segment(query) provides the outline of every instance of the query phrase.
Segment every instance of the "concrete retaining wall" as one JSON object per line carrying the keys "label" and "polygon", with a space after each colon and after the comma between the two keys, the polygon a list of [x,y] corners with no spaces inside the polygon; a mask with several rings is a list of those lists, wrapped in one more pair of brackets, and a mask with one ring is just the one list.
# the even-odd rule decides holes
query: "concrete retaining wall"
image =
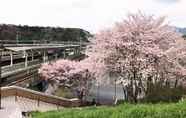
{"label": "concrete retaining wall", "polygon": [[15,101],[17,96],[18,96],[22,97],[27,98],[38,101],[38,104],[40,101],[44,102],[57,105],[65,107],[77,107],[81,105],[80,100],[78,99],[68,99],[55,96],[46,94],[44,93],[39,92],[31,90],[28,89],[15,86],[12,86],[8,87],[3,87],[2,90],[2,97],[13,96],[15,96]]}

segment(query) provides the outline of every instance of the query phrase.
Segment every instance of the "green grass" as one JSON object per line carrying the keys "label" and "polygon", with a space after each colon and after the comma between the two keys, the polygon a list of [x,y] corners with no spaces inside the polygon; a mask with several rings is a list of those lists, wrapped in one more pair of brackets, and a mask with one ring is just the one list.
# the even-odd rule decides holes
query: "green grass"
{"label": "green grass", "polygon": [[102,106],[98,107],[88,107],[79,109],[77,108],[69,109],[71,108],[60,110],[62,111],[52,111],[46,112],[40,113],[42,112],[36,112],[32,114],[33,116],[33,118],[186,118],[186,101],[184,101],[182,102],[174,103],[170,103],[148,104],[124,104],[113,107]]}

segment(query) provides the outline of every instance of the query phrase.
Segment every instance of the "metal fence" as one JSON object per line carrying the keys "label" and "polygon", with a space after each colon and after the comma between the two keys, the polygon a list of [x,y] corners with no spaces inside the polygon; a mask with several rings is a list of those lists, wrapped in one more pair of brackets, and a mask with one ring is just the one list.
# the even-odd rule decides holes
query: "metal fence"
{"label": "metal fence", "polygon": [[[10,72],[18,69],[26,67],[25,66],[25,62],[23,62],[21,63],[15,64],[11,66],[6,66],[2,67],[2,73]],[[28,61],[28,66],[31,66],[36,65],[41,63],[42,62],[38,59],[33,61]]]}

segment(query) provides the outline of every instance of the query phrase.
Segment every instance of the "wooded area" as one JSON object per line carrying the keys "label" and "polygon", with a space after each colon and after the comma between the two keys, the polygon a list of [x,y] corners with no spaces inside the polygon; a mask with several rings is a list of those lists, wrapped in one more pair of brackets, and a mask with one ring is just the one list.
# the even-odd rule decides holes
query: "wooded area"
{"label": "wooded area", "polygon": [[13,25],[1,24],[0,27],[0,40],[16,40],[21,42],[22,41],[28,41],[32,40],[43,41],[81,41],[88,41],[88,37],[92,36],[91,35],[89,32],[79,28],[70,28],[52,27],[45,27],[35,26],[31,26],[23,25],[25,26],[17,25]]}

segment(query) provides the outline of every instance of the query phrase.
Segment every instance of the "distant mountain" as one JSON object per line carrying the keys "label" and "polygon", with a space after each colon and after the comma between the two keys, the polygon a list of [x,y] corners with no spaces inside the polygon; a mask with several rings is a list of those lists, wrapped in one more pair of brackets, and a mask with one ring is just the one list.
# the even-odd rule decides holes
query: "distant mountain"
{"label": "distant mountain", "polygon": [[11,40],[26,41],[30,41],[34,40],[41,41],[81,41],[88,41],[88,39],[91,35],[92,36],[89,32],[83,29],[77,28],[71,28],[53,27],[45,27],[35,26],[31,26],[23,25],[25,26],[19,25],[1,24],[0,25],[0,40]]}
{"label": "distant mountain", "polygon": [[176,31],[184,35],[186,35],[186,28],[175,27]]}

